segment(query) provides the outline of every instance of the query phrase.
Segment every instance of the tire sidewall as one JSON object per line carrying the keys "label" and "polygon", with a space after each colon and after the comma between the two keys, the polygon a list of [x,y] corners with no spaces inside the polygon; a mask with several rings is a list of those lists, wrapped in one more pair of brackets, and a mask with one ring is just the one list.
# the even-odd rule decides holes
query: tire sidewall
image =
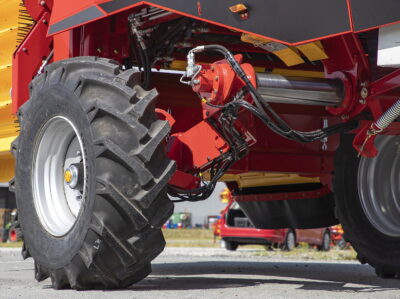
{"label": "tire sidewall", "polygon": [[[60,268],[69,263],[81,247],[90,223],[95,197],[95,157],[93,140],[87,115],[78,98],[62,84],[57,84],[43,87],[40,91],[35,92],[30,100],[22,107],[20,115],[22,127],[19,143],[16,172],[17,179],[15,187],[19,217],[24,235],[25,244],[36,261],[46,268]],[[33,196],[33,189],[32,182],[35,145],[38,141],[42,127],[47,121],[56,116],[63,116],[71,120],[80,133],[85,153],[87,178],[86,193],[77,221],[68,233],[61,237],[54,237],[43,227],[36,212]]]}

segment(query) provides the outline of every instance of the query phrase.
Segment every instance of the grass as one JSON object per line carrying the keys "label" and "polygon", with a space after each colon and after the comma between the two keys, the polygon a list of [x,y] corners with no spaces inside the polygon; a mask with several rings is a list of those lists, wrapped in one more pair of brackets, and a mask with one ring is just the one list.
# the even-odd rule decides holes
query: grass
{"label": "grass", "polygon": [[22,242],[18,242],[14,243],[0,243],[0,248],[21,248],[22,246]]}
{"label": "grass", "polygon": [[291,251],[284,251],[277,249],[270,251],[266,250],[257,252],[254,254],[257,256],[261,256],[277,258],[288,259],[314,260],[324,260],[347,261],[356,260],[356,252],[352,248],[348,249],[341,250],[336,247],[332,247],[330,251],[319,251],[315,248],[311,248],[306,244],[300,244],[298,247]]}
{"label": "grass", "polygon": [[[306,244],[301,244],[296,248],[289,252],[278,249],[274,249],[273,251],[266,250],[265,246],[257,245],[247,245],[242,247],[255,249],[254,254],[255,256],[276,258],[289,259],[316,260],[341,260],[343,261],[356,260],[356,253],[352,248],[350,249],[341,250],[335,247],[327,252],[319,251],[315,248],[311,248]],[[214,238],[212,230],[198,229],[167,229],[163,231],[167,243],[167,247],[197,247],[220,248],[220,242],[218,237],[214,243]]]}
{"label": "grass", "polygon": [[[268,251],[264,246],[258,245],[247,245],[242,247],[256,249],[252,252],[255,256],[288,259],[317,260],[330,260],[343,261],[356,260],[356,252],[352,249],[340,250],[335,247],[327,252],[322,252],[308,246],[307,244],[301,244],[296,248],[289,252],[278,249],[274,249],[273,251]],[[219,238],[215,239],[214,238],[212,230],[200,229],[165,229],[163,232],[167,243],[167,247],[186,247],[209,248],[220,248],[220,242]],[[16,243],[0,243],[0,248],[15,248],[22,247],[22,242]]]}
{"label": "grass", "polygon": [[212,230],[200,229],[164,229],[163,232],[165,239],[166,239],[167,247],[198,247],[219,248],[220,246],[219,239],[214,239]]}

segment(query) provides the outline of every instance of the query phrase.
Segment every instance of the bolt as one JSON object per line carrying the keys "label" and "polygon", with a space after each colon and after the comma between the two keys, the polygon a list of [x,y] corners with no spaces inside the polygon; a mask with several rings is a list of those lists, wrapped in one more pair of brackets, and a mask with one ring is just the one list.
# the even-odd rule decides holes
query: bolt
{"label": "bolt", "polygon": [[349,115],[343,115],[341,116],[342,120],[346,120],[349,119]]}
{"label": "bolt", "polygon": [[45,1],[41,1],[40,4],[41,6],[45,6],[46,5]]}
{"label": "bolt", "polygon": [[359,100],[360,105],[361,104],[365,104],[366,102],[366,100],[362,98],[360,99]]}
{"label": "bolt", "polygon": [[206,158],[208,159],[206,160],[211,161],[211,158],[209,157]]}
{"label": "bolt", "polygon": [[114,54],[118,54],[119,52],[116,48],[114,51]]}
{"label": "bolt", "polygon": [[365,87],[363,87],[360,92],[362,98],[364,99],[368,97],[368,89]]}
{"label": "bolt", "polygon": [[219,77],[217,75],[215,78],[215,81],[218,81],[219,79]]}
{"label": "bolt", "polygon": [[102,51],[101,48],[97,48],[96,52],[97,51],[99,53],[103,52]]}
{"label": "bolt", "polygon": [[217,89],[213,89],[213,93],[217,94],[218,90]]}
{"label": "bolt", "polygon": [[43,24],[47,24],[47,20],[43,20],[42,22]]}
{"label": "bolt", "polygon": [[27,52],[27,48],[23,48],[22,50],[23,52]]}

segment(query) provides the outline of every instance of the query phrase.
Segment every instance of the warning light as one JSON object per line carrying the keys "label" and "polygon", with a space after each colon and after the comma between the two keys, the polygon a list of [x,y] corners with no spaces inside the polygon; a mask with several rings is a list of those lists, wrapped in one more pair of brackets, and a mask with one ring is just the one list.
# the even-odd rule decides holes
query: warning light
{"label": "warning light", "polygon": [[230,7],[229,8],[232,13],[243,13],[247,11],[249,9],[245,6],[247,5],[241,4],[237,4],[235,5],[234,5]]}

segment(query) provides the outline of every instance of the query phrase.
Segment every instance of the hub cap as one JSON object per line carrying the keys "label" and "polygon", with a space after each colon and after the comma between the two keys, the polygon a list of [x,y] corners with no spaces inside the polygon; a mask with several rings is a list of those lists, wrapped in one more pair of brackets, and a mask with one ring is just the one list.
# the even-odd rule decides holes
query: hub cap
{"label": "hub cap", "polygon": [[82,141],[78,131],[72,122],[64,116],[56,116],[48,121],[42,128],[36,143],[34,152],[33,177],[33,187],[34,203],[37,214],[43,227],[53,236],[60,237],[68,233],[75,223],[79,214],[83,202],[85,198],[86,176],[85,158],[84,154]]}
{"label": "hub cap", "polygon": [[363,157],[360,159],[358,175],[358,187],[361,204],[366,215],[373,226],[382,233],[389,236],[400,237],[400,136],[378,136],[374,142],[379,152],[378,156],[374,158],[367,158]]}

